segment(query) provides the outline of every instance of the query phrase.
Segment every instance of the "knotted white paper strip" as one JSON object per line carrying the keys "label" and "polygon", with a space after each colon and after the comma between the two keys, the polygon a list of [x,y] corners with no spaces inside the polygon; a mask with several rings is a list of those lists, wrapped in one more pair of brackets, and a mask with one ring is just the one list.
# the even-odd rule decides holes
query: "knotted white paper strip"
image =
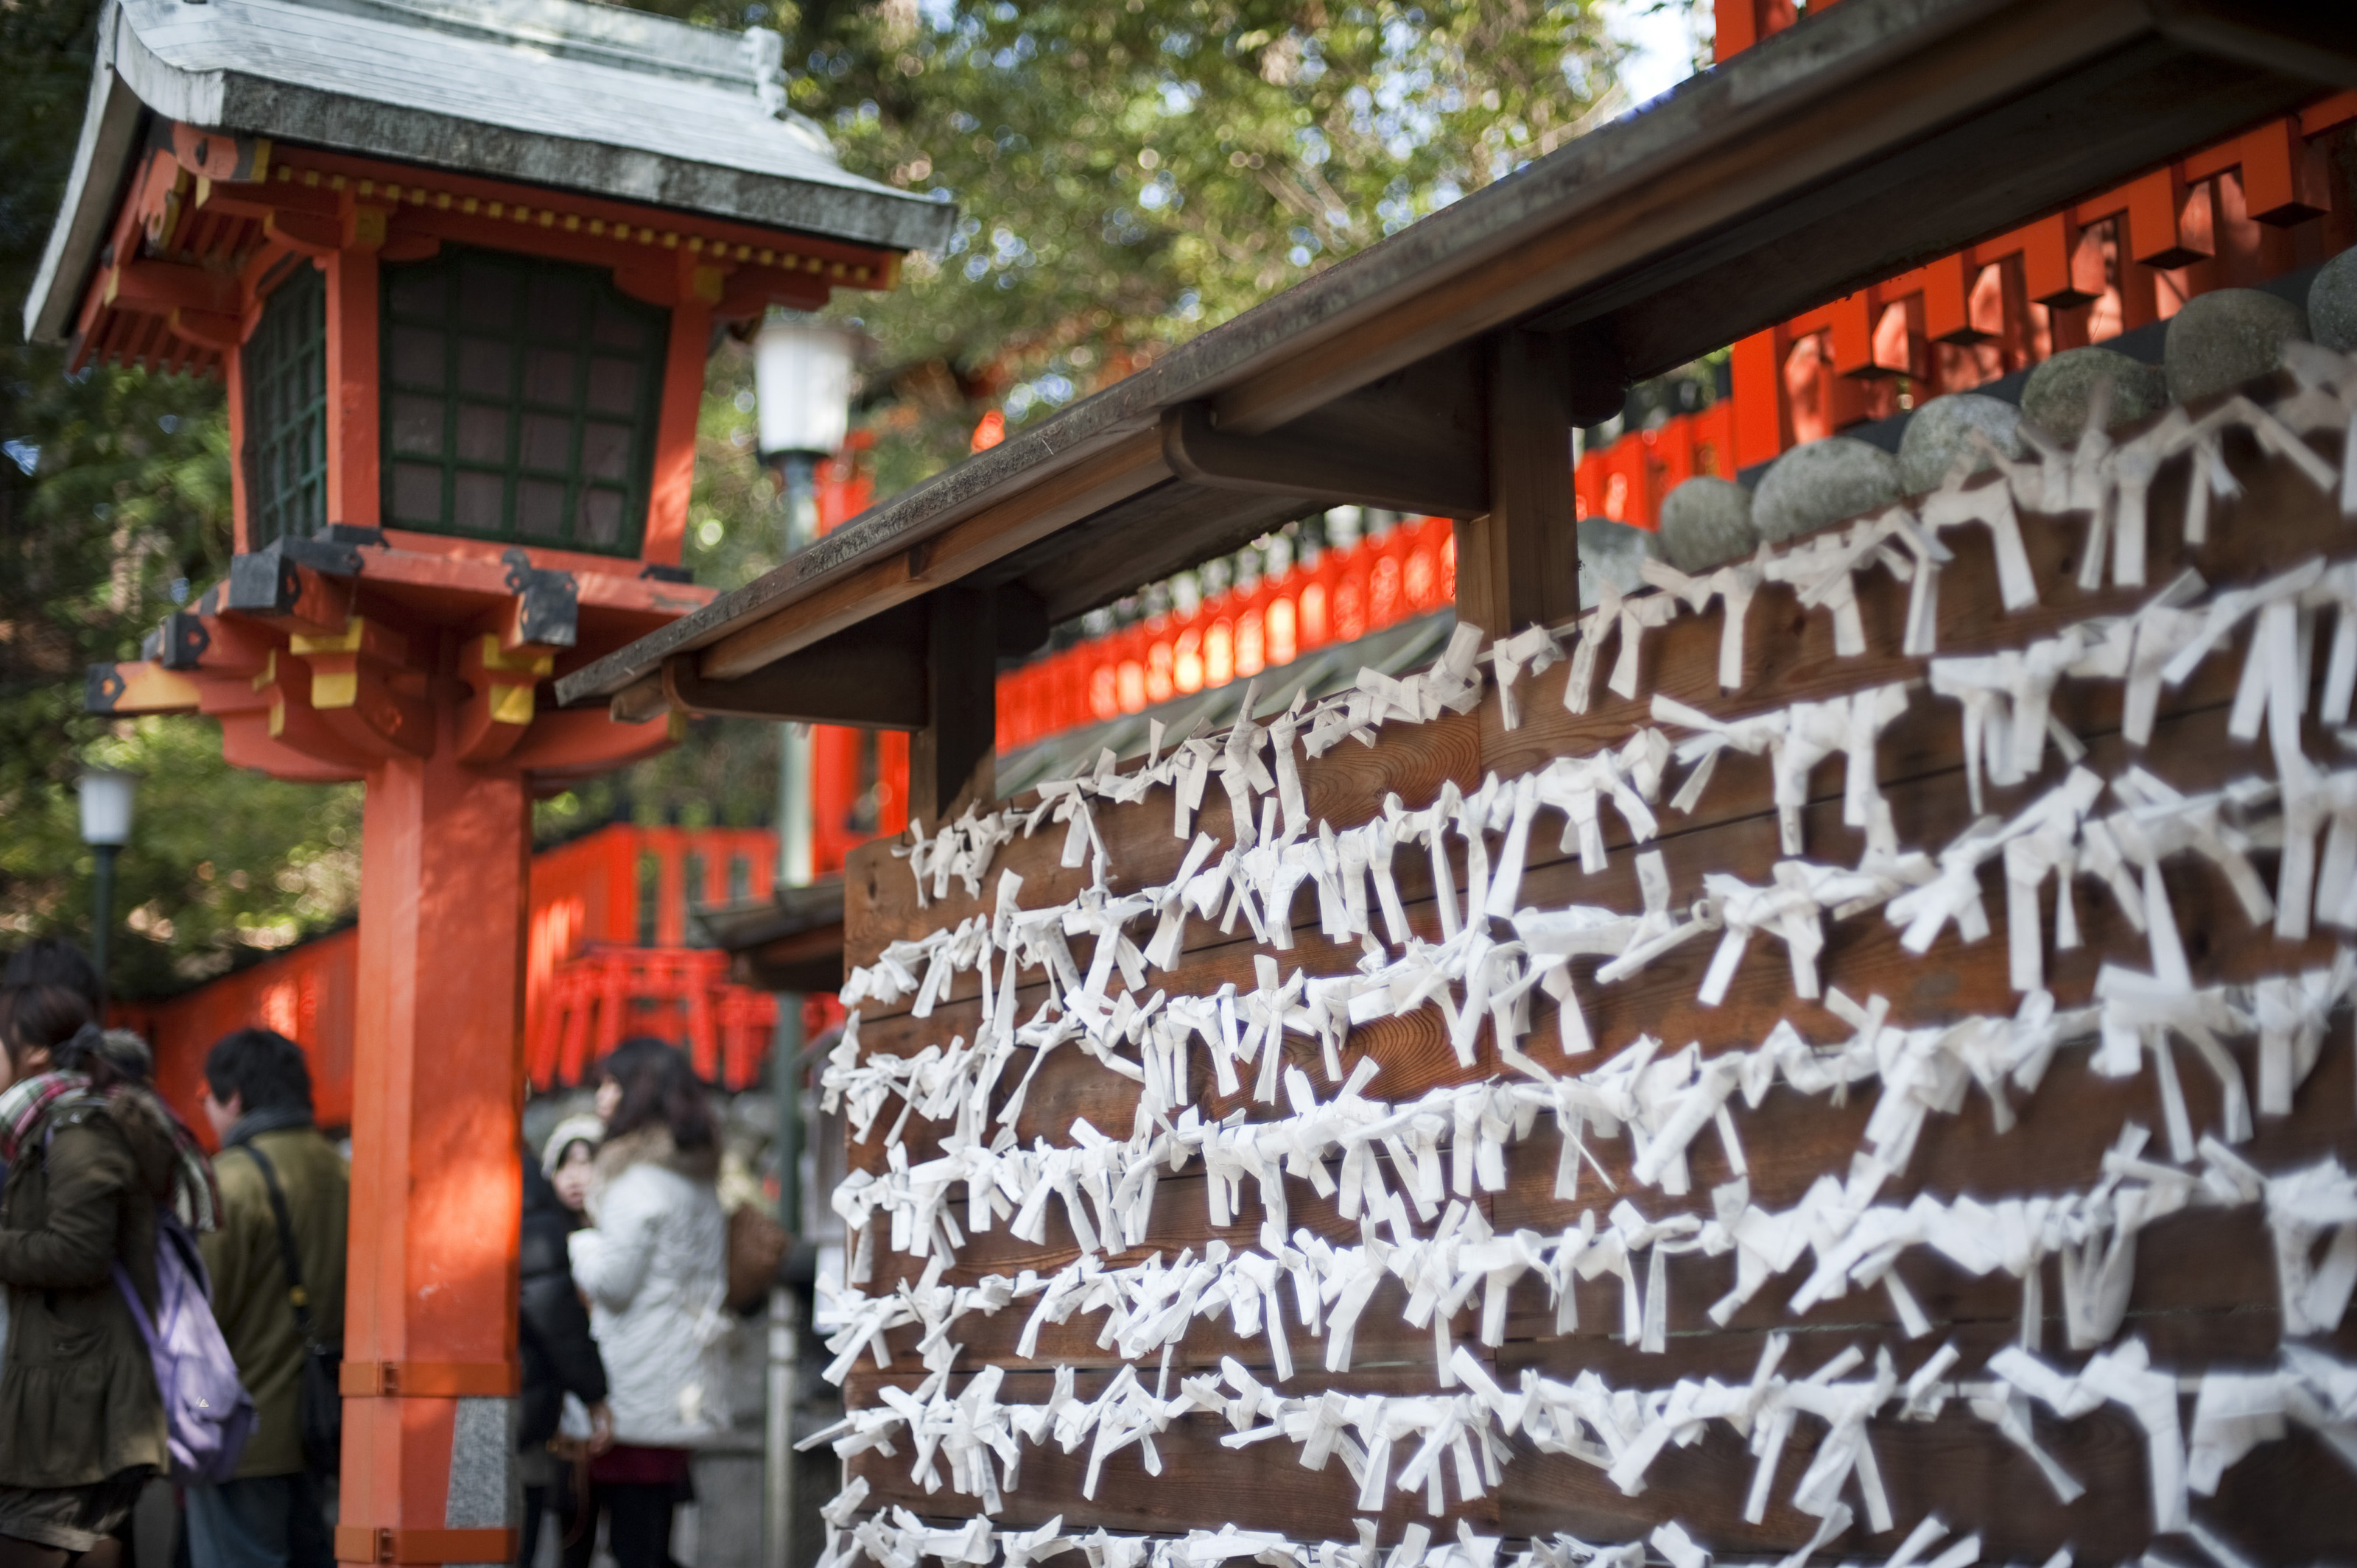
{"label": "knotted white paper strip", "polygon": [[[2357,1281],[2357,1181],[2332,1158],[2266,1182],[2266,1213],[2276,1255],[2285,1335],[2298,1337],[2333,1332],[2339,1326]],[[2317,1241],[2328,1237],[2321,1261],[2316,1257]]]}
{"label": "knotted white paper strip", "polygon": [[1523,674],[1538,675],[1563,658],[1563,650],[1554,633],[1544,627],[1534,625],[1522,632],[1494,644],[1491,655],[1500,695],[1501,725],[1510,732],[1520,727],[1522,716],[1516,687]]}
{"label": "knotted white paper strip", "polygon": [[[2025,548],[2010,487],[2000,476],[1993,482],[1971,483],[1975,472],[1968,459],[1960,458],[1940,489],[1923,499],[1920,519],[1925,532],[1934,537],[1948,529],[1976,521],[1990,530],[2001,603],[2007,613],[2018,613],[2040,602],[2035,576]],[[1926,657],[1935,650],[1929,646],[1907,649],[1911,656]]]}
{"label": "knotted white paper strip", "polygon": [[1722,629],[1717,681],[1723,691],[1739,690],[1745,682],[1745,625],[1749,608],[1765,577],[1758,560],[1724,565],[1703,576],[1691,576],[1657,559],[1648,557],[1640,564],[1645,581],[1682,600],[1693,613],[1700,615],[1714,596],[1722,606]]}

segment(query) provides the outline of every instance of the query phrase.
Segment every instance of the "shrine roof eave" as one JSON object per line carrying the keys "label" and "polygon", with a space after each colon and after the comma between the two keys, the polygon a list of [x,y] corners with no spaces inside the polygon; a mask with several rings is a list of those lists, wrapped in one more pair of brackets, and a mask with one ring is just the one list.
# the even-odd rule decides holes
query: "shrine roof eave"
{"label": "shrine roof eave", "polygon": [[[733,681],[947,583],[1020,585],[1061,616],[1218,553],[1286,518],[1344,500],[1466,516],[1487,509],[1461,499],[1486,480],[1444,470],[1439,441],[1410,484],[1459,497],[1415,505],[1348,491],[1369,430],[1381,448],[1443,426],[1477,402],[1480,345],[1508,328],[1554,339],[1569,361],[1594,355],[1615,385],[1659,373],[1894,272],[2011,227],[2198,145],[2357,81],[2357,10],[2211,0],[1846,0],[1182,345],[1137,372],[866,512],[748,585],[559,682],[559,701],[582,703],[642,687],[672,659],[693,655],[705,680]],[[1283,494],[1286,460],[1319,457],[1335,489]],[[1214,478],[1191,444],[1207,429],[1229,449],[1230,474]],[[1375,451],[1395,471],[1413,466],[1396,451]]]}
{"label": "shrine roof eave", "polygon": [[[109,229],[124,176],[144,145],[150,118],[648,205],[903,252],[943,245],[957,217],[952,206],[852,174],[835,163],[816,126],[765,108],[761,66],[726,67],[737,40],[657,17],[559,0],[541,0],[518,14],[630,28],[630,36],[585,41],[487,20],[475,27],[410,25],[432,7],[393,0],[217,0],[199,7],[173,0],[113,0],[102,15],[91,93],[66,195],[27,301],[24,326],[30,340],[62,342]],[[465,0],[442,7],[463,20]]]}
{"label": "shrine roof eave", "polygon": [[777,888],[770,898],[699,910],[694,918],[712,941],[731,956],[734,981],[772,992],[815,993],[838,989],[844,978],[844,878],[836,874],[806,886]]}

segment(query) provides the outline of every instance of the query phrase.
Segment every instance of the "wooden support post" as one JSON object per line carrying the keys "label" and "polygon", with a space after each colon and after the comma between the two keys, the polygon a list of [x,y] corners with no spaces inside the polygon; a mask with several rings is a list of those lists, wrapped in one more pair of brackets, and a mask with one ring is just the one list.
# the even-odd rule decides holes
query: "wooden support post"
{"label": "wooden support post", "polygon": [[381,521],[378,310],[380,276],[374,250],[354,245],[337,252],[326,261],[327,491],[324,520],[330,522],[375,527]]}
{"label": "wooden support post", "polygon": [[529,791],[521,775],[473,768],[456,758],[446,712],[441,743],[431,758],[393,757],[369,774],[364,814],[361,948],[357,978],[350,1235],[345,1341],[347,1398],[338,1557],[377,1562],[390,1539],[395,1561],[511,1562],[512,1397],[516,1383],[522,999],[530,839]]}
{"label": "wooden support post", "polygon": [[950,585],[925,597],[929,723],[910,738],[909,767],[910,820],[935,830],[971,800],[995,800],[996,696],[996,639],[993,596],[986,590]]}
{"label": "wooden support post", "polygon": [[1493,637],[1508,636],[1534,622],[1554,623],[1578,610],[1577,551],[1570,453],[1567,372],[1561,338],[1508,330],[1494,338],[1488,391],[1488,447],[1491,508],[1487,515],[1457,523],[1457,615]]}
{"label": "wooden support post", "polygon": [[695,433],[704,381],[704,366],[710,349],[711,311],[709,299],[689,289],[673,308],[653,467],[640,558],[653,565],[677,565],[683,549],[694,477]]}
{"label": "wooden support post", "polygon": [[242,354],[233,352],[221,355],[229,440],[233,554],[250,553],[255,547],[250,502],[247,490],[247,467]]}

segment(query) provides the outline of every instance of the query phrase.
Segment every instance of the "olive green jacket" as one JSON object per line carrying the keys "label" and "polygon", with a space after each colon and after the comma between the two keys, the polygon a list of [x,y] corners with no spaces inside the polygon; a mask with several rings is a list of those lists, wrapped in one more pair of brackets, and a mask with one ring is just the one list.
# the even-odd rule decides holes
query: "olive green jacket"
{"label": "olive green jacket", "polygon": [[23,1151],[0,1191],[0,1282],[5,1282],[9,1309],[5,1366],[0,1366],[0,1485],[28,1487],[76,1487],[96,1483],[132,1466],[167,1464],[166,1419],[147,1348],[112,1272],[121,1260],[151,1312],[156,1302],[156,1207],[168,1191],[175,1159],[169,1133],[135,1112],[84,1102],[54,1112],[47,1137]]}
{"label": "olive green jacket", "polygon": [[[297,1415],[303,1345],[294,1319],[275,1222],[259,1166],[241,1143],[222,1151],[213,1161],[223,1205],[221,1228],[200,1240],[213,1287],[215,1316],[259,1415],[257,1428],[234,1474],[237,1478],[296,1474],[305,1468]],[[349,1176],[342,1155],[313,1126],[302,1125],[261,1133],[246,1141],[270,1159],[285,1198],[316,1332],[329,1345],[343,1340]]]}

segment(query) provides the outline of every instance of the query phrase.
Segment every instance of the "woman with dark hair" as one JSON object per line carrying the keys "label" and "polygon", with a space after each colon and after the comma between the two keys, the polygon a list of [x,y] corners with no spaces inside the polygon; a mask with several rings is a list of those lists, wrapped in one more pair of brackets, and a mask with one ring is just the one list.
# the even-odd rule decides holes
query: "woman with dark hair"
{"label": "woman with dark hair", "polygon": [[100,1007],[101,990],[96,971],[86,955],[70,943],[56,938],[38,938],[14,952],[0,973],[0,987],[13,991],[53,987],[85,998],[94,1017]]}
{"label": "woman with dark hair", "polygon": [[69,986],[40,982],[0,988],[0,1035],[12,1080],[0,1098],[0,1155],[10,1165],[0,1197],[0,1277],[7,1305],[6,1361],[0,1368],[0,1568],[59,1568],[76,1557],[91,1568],[113,1568],[122,1551],[113,1533],[124,1524],[146,1481],[167,1464],[166,1419],[146,1346],[115,1278],[118,1264],[152,1313],[157,1303],[156,1264],[158,1214],[168,1204],[192,1231],[213,1229],[220,1202],[209,1164],[189,1132],[145,1085],[152,1059],[136,1036],[98,1028],[88,1000]]}
{"label": "woman with dark hair", "polygon": [[600,1066],[597,1104],[608,1131],[597,1157],[587,1208],[593,1228],[575,1232],[568,1240],[574,1276],[592,1306],[592,1326],[608,1372],[615,1444],[591,1461],[590,1478],[608,1519],[608,1546],[620,1568],[667,1568],[673,1506],[694,1497],[689,1482],[690,1449],[728,1428],[726,1382],[717,1344],[726,1331],[726,1225],[716,1188],[720,1154],[717,1122],[684,1055],[658,1038],[626,1039]]}
{"label": "woman with dark hair", "polygon": [[[564,1568],[587,1568],[596,1549],[596,1499],[578,1466],[586,1466],[611,1444],[612,1414],[607,1403],[608,1380],[569,1260],[568,1237],[581,1228],[590,1173],[605,1127],[595,1116],[574,1115],[558,1122],[539,1158],[525,1157],[522,1228],[520,1347],[522,1370],[519,1449],[524,1506],[519,1568],[533,1568],[544,1515],[554,1513],[560,1531],[559,1560]],[[587,1425],[567,1428],[566,1418],[577,1407]]]}
{"label": "woman with dark hair", "polygon": [[[101,992],[95,970],[79,948],[59,939],[39,937],[12,953],[0,972],[0,1004],[10,1006],[22,1016],[26,1037],[38,1044],[53,1047],[71,1036],[83,1024],[98,1021],[102,1013]],[[0,1060],[0,1089],[5,1089],[14,1071]],[[0,1181],[5,1179],[5,1166],[0,1165]]]}

